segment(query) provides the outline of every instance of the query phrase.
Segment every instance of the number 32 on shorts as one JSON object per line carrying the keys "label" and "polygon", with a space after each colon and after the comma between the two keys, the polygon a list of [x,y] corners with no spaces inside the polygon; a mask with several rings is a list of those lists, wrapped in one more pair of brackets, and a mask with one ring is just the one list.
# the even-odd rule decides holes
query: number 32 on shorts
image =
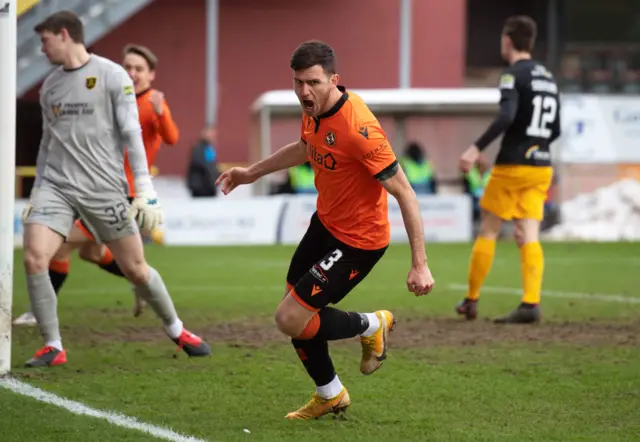
{"label": "number 32 on shorts", "polygon": [[335,251],[327,258],[319,263],[320,267],[325,271],[329,271],[333,266],[343,255],[342,251],[339,249],[335,249]]}
{"label": "number 32 on shorts", "polygon": [[127,221],[128,217],[128,213],[127,208],[124,203],[119,203],[112,207],[108,207],[104,209],[104,211],[108,217],[108,221],[107,222],[111,225],[115,225]]}

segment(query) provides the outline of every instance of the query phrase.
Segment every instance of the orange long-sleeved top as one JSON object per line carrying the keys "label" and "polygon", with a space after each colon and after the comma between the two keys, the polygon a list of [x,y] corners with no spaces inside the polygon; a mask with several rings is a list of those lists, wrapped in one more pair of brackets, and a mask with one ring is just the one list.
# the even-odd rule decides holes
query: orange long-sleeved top
{"label": "orange long-sleeved top", "polygon": [[[175,123],[172,118],[171,113],[166,101],[163,101],[162,106],[163,110],[162,115],[158,115],[155,111],[149,99],[149,94],[153,89],[150,88],[136,95],[137,103],[139,114],[139,118],[149,169],[154,163],[158,151],[162,143],[170,145],[176,144],[179,138],[179,131]],[[128,183],[130,197],[135,197],[134,179],[129,162],[127,152],[125,149],[124,164],[124,168]]]}

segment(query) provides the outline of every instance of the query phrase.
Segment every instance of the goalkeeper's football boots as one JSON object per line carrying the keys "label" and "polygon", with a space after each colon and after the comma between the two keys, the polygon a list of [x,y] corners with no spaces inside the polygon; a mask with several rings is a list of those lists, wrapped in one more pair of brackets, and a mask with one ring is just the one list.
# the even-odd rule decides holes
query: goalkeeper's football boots
{"label": "goalkeeper's football boots", "polygon": [[191,357],[207,356],[211,354],[210,346],[201,338],[185,329],[184,328],[179,338],[173,340],[185,353]]}
{"label": "goalkeeper's football boots", "polygon": [[67,363],[67,358],[65,350],[59,350],[53,347],[49,346],[45,346],[36,352],[33,358],[32,358],[25,363],[25,367],[40,367],[55,366],[62,365]]}
{"label": "goalkeeper's football boots", "polygon": [[345,387],[343,387],[341,391],[336,397],[329,399],[323,398],[316,393],[314,393],[312,399],[305,405],[296,411],[287,414],[284,418],[291,420],[304,420],[317,419],[327,414],[333,413],[337,419],[344,417],[344,414],[351,403],[349,395]]}
{"label": "goalkeeper's football boots", "polygon": [[541,314],[539,305],[527,304],[522,303],[514,310],[507,315],[503,317],[495,319],[493,323],[504,324],[527,324],[540,322]]}
{"label": "goalkeeper's football boots", "polygon": [[455,306],[455,310],[459,315],[463,316],[468,320],[472,320],[476,319],[477,315],[477,300],[473,300],[466,298]]}
{"label": "goalkeeper's football boots", "polygon": [[395,325],[395,320],[391,312],[384,310],[380,310],[375,312],[380,322],[380,327],[374,334],[369,337],[361,336],[362,355],[360,369],[361,373],[365,375],[369,375],[376,371],[382,364],[386,357],[389,335]]}

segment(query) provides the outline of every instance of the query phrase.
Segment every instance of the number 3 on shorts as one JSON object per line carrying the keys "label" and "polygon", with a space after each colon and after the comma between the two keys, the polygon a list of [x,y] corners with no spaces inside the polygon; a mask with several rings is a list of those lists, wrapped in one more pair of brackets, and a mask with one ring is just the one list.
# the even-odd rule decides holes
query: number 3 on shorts
{"label": "number 3 on shorts", "polygon": [[336,249],[328,258],[320,262],[320,266],[323,270],[327,271],[331,269],[333,266],[343,255],[342,251],[340,249]]}

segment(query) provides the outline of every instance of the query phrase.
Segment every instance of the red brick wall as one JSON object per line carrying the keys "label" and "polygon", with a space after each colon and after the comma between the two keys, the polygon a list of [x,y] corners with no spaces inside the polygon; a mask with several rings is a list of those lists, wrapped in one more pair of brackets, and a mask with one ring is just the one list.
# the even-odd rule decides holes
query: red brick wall
{"label": "red brick wall", "polygon": [[[248,161],[249,155],[249,106],[265,90],[291,88],[291,74],[288,64],[290,55],[297,45],[306,39],[319,38],[333,45],[337,53],[342,82],[349,88],[370,88],[393,87],[398,86],[399,0],[326,0],[322,2],[302,2],[294,0],[220,0],[219,105],[219,157],[222,162]],[[129,42],[147,45],[157,53],[160,63],[155,86],[165,93],[181,132],[180,143],[174,148],[163,148],[158,156],[158,165],[162,173],[182,175],[185,171],[189,147],[196,140],[204,120],[205,108],[205,0],[157,0],[93,46],[95,53],[120,61],[122,47]],[[412,87],[456,87],[463,85],[466,18],[466,0],[413,0]],[[274,143],[297,136],[298,121],[274,125]],[[409,131],[419,136],[421,125],[414,125],[418,129]]]}

